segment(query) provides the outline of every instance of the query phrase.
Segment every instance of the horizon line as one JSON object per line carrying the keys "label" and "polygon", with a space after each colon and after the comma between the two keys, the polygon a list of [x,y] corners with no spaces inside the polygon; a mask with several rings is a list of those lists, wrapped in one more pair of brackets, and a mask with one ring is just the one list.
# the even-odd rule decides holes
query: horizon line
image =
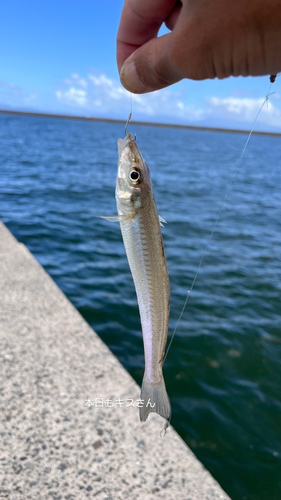
{"label": "horizon line", "polygon": [[[46,118],[64,119],[88,121],[89,122],[98,122],[122,124],[125,126],[125,120],[98,117],[74,115],[69,115],[50,113],[37,112],[21,111],[0,109],[0,114],[7,114],[19,116],[39,117]],[[190,125],[167,123],[163,123],[131,120],[130,123],[135,125],[182,129],[201,131],[242,134],[250,134],[250,130],[235,129],[203,126]],[[252,135],[266,136],[281,137],[281,133],[276,132],[256,131],[252,131]]]}

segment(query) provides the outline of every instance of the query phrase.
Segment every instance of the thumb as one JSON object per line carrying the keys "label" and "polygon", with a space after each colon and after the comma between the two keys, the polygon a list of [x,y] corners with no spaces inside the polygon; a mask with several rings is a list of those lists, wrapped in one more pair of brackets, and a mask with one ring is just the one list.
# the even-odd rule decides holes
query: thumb
{"label": "thumb", "polygon": [[138,94],[154,91],[166,87],[175,83],[183,78],[173,61],[172,52],[172,32],[158,38],[154,38],[135,50],[125,61],[120,71],[120,79],[123,86],[130,92]]}

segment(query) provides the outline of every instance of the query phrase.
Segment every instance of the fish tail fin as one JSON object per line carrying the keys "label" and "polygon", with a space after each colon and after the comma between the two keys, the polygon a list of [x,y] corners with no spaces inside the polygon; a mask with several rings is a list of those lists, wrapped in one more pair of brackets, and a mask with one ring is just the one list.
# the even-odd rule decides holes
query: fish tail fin
{"label": "fish tail fin", "polygon": [[146,420],[150,412],[155,412],[164,418],[168,420],[171,416],[171,407],[168,395],[165,386],[164,378],[163,375],[159,383],[152,383],[148,381],[144,376],[141,391],[141,400],[143,400],[143,405],[140,409],[140,419],[142,422]]}

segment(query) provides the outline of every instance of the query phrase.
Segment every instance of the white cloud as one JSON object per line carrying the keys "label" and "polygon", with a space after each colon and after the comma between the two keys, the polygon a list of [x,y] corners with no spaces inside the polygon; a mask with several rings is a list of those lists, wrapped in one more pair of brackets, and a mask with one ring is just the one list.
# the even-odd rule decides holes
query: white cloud
{"label": "white cloud", "polygon": [[87,106],[87,95],[86,91],[79,89],[78,89],[73,86],[71,86],[68,90],[63,93],[62,91],[58,91],[57,90],[56,95],[59,100],[63,100],[68,102],[70,104],[76,106],[83,107]]}
{"label": "white cloud", "polygon": [[27,107],[31,103],[37,100],[39,94],[32,92],[26,92],[20,87],[14,83],[8,83],[0,80],[0,106],[8,108],[20,108]]}
{"label": "white cloud", "polygon": [[113,86],[113,80],[112,80],[108,78],[103,74],[102,74],[99,76],[89,75],[88,77],[90,81],[92,81],[93,84],[97,86],[105,85],[110,88]]}
{"label": "white cloud", "polygon": [[[119,117],[124,119],[130,110],[130,93],[122,87],[119,82],[110,78],[104,74],[95,75],[90,73],[86,78],[81,78],[78,74],[74,73],[69,78],[65,79],[60,89],[56,91],[56,97],[60,103],[74,110],[82,107],[89,113],[99,116]],[[176,121],[179,119],[186,122],[192,122],[200,120],[203,115],[203,111],[192,105],[188,105],[184,103],[180,95],[170,90],[163,90],[143,95],[132,95],[133,112],[136,119],[148,119],[152,121],[166,121],[164,120]]]}
{"label": "white cloud", "polygon": [[[181,85],[181,92],[177,88],[166,89],[142,95],[131,95],[121,86],[120,82],[113,79],[103,73],[99,74],[89,74],[83,78],[74,72],[70,77],[66,79],[56,93],[57,100],[69,111],[80,113],[82,108],[88,115],[126,119],[131,107],[130,99],[132,99],[133,111],[133,117],[137,120],[182,123],[200,125],[200,124],[250,129],[265,98],[255,98],[253,92],[232,91],[232,95],[222,98],[215,96],[201,98],[201,104],[194,105],[192,97]],[[281,119],[280,98],[279,94],[272,94],[259,116],[257,128],[280,127]]]}
{"label": "white cloud", "polygon": [[[256,93],[256,86],[249,85],[249,90],[243,90],[227,86],[228,90],[228,97],[219,97],[221,86],[206,82],[201,92],[190,81],[184,80],[179,84],[163,90],[141,95],[130,94],[121,85],[119,80],[111,78],[104,73],[93,72],[82,76],[77,73],[72,73],[60,83],[51,98],[47,95],[43,95],[30,90],[26,91],[13,82],[6,82],[0,81],[0,108],[9,108],[23,110],[33,110],[58,113],[81,114],[85,116],[116,118],[126,120],[130,112],[132,100],[133,119],[137,120],[221,127],[250,129],[264,101],[264,97],[259,98]],[[269,100],[264,104],[254,130],[272,130],[281,131],[281,94],[276,92],[269,95]],[[211,88],[216,91],[212,94],[208,93]],[[276,85],[273,90],[278,89]]]}
{"label": "white cloud", "polygon": [[74,73],[71,75],[72,81],[73,81],[77,84],[83,87],[87,87],[87,81],[83,78],[81,78],[78,74]]}
{"label": "white cloud", "polygon": [[27,95],[24,97],[24,101],[27,105],[28,104],[37,99],[38,95],[37,93],[31,93]]}
{"label": "white cloud", "polygon": [[0,82],[0,91],[3,92],[11,93],[15,95],[18,95],[22,93],[22,91],[20,87],[13,83],[8,83],[1,81]]}
{"label": "white cloud", "polygon": [[262,111],[259,116],[259,123],[267,125],[280,127],[281,121],[281,110],[276,107],[272,102],[271,95],[265,103],[265,98],[247,98],[229,97],[225,98],[213,97],[206,99],[207,105],[207,110],[208,114],[214,114],[218,118],[237,121],[246,124],[253,124],[262,106],[263,106]]}
{"label": "white cloud", "polygon": [[209,107],[220,112],[242,117],[247,121],[252,119],[254,115],[258,110],[261,106],[265,99],[242,98],[234,97],[222,98],[214,97],[210,97],[207,101]]}

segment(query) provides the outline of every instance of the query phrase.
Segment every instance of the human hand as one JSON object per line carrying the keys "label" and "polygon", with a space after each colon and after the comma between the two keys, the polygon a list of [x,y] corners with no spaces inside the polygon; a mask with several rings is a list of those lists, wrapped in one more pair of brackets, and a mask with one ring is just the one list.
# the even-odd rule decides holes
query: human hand
{"label": "human hand", "polygon": [[[231,76],[255,76],[269,74],[277,74],[281,69],[281,0],[184,0],[180,2],[176,0],[126,0],[122,13],[117,38],[117,60],[121,82],[126,89],[134,93],[144,93],[164,88],[177,82],[184,78],[199,80],[216,77],[221,79]],[[172,32],[157,39],[157,34],[163,22]]]}

